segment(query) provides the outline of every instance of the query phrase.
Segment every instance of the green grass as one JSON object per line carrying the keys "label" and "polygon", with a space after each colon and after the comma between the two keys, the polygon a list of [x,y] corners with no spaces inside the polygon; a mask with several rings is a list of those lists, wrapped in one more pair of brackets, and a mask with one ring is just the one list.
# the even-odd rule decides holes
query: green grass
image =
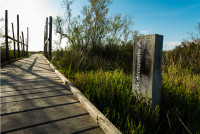
{"label": "green grass", "polygon": [[[123,64],[117,64],[114,59],[107,61],[98,57],[85,55],[79,51],[58,50],[53,53],[54,57],[51,63],[64,75],[91,101],[123,134],[128,134],[132,133],[137,134],[151,134],[151,121],[155,122],[155,133],[159,134],[168,132],[172,134],[180,133],[185,134],[189,133],[188,130],[194,134],[199,134],[200,132],[200,110],[200,76],[198,72],[199,67],[196,67],[200,62],[197,58],[192,59],[188,62],[187,67],[184,64],[186,58],[179,59],[171,52],[163,52],[162,66],[161,97],[161,104],[151,115],[151,107],[148,103],[136,102],[135,96],[132,92],[132,70],[128,73],[123,71]],[[196,63],[193,68],[190,66],[194,63]],[[114,69],[109,69],[111,64]],[[193,54],[195,58],[199,56]],[[120,58],[119,53],[116,57]],[[125,66],[130,63],[124,63]]]}

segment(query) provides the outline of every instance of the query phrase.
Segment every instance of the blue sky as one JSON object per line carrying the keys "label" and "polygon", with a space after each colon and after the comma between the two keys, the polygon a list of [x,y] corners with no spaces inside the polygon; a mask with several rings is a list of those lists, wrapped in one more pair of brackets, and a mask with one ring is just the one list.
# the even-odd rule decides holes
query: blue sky
{"label": "blue sky", "polygon": [[[113,15],[120,13],[124,16],[126,14],[134,16],[132,21],[135,23],[133,27],[135,30],[139,30],[140,33],[144,33],[145,35],[154,34],[159,34],[164,36],[163,50],[172,50],[175,46],[179,45],[184,38],[189,39],[187,32],[191,31],[192,32],[197,33],[194,26],[197,26],[197,22],[200,22],[200,0],[113,0],[113,3],[109,7],[109,11],[108,16]],[[63,0],[4,0],[0,0],[0,16],[4,16],[6,10],[8,10],[9,16],[9,24],[13,21],[15,28],[16,26],[16,15],[19,14],[20,18],[20,30],[26,31],[26,27],[29,27],[30,49],[28,50],[37,51],[43,51],[44,22],[46,17],[50,16],[54,17],[57,15],[63,15],[64,11],[61,5]],[[90,4],[87,0],[76,0],[72,6],[73,16],[81,15],[82,6]],[[62,45],[63,47],[66,46],[66,40],[63,40]],[[58,39],[53,33],[53,40]],[[9,29],[11,30],[11,25],[9,25]],[[17,9],[16,6],[20,6]]]}

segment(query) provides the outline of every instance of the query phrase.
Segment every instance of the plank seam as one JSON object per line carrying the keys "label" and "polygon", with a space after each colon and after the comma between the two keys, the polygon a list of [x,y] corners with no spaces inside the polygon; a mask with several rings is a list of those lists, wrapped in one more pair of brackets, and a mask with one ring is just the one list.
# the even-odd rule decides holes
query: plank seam
{"label": "plank seam", "polygon": [[93,127],[86,129],[78,131],[74,133],[70,133],[73,134],[77,134],[91,130],[96,129],[98,127],[96,126],[94,127]]}
{"label": "plank seam", "polygon": [[[32,88],[30,89],[25,89],[12,91],[8,91],[0,92],[1,93],[14,92],[22,91],[27,90],[36,90],[41,88]],[[51,87],[44,87],[46,88],[59,87],[57,86],[53,86]],[[64,89],[66,90],[67,90],[71,91],[69,89]],[[58,86],[61,87],[66,85],[61,85],[63,86]],[[63,89],[61,89],[61,90],[65,90]],[[65,86],[65,88],[66,88],[66,87]],[[2,90],[2,89],[1,88],[1,90]]]}
{"label": "plank seam", "polygon": [[38,126],[43,125],[50,123],[51,123],[63,120],[77,117],[82,116],[89,114],[90,113],[83,113],[85,114],[81,114],[69,117],[59,119],[45,122],[32,125],[23,127],[10,130],[0,132],[2,133],[0,134],[3,134],[15,131],[19,131],[20,130],[29,128]]}
{"label": "plank seam", "polygon": [[69,94],[65,94],[52,96],[48,96],[37,98],[28,99],[15,101],[7,102],[0,103],[1,104],[9,103],[16,102],[24,101],[29,100],[39,99],[46,98],[55,97],[59,96],[72,95],[73,93]]}
{"label": "plank seam", "polygon": [[40,93],[44,93],[49,92],[60,91],[65,90],[67,89],[63,89],[61,90],[56,90],[48,91],[40,92],[36,92],[24,94],[13,95],[7,96],[1,96],[0,98],[9,97],[15,96],[26,95]]}
{"label": "plank seam", "polygon": [[73,104],[78,103],[80,103],[80,101],[75,102],[67,103],[62,104],[54,105],[43,107],[36,108],[32,109],[30,109],[19,111],[9,113],[1,114],[1,116],[3,116],[13,114],[25,112],[36,110],[48,108],[60,106]]}

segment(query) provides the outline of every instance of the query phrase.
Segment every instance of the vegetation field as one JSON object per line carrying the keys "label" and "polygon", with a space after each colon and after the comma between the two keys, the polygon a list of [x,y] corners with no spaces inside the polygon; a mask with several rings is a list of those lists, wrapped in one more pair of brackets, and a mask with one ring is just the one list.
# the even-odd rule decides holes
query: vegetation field
{"label": "vegetation field", "polygon": [[[148,134],[152,133],[152,122],[154,122],[154,134],[189,134],[200,134],[200,51],[200,40],[187,41],[183,41],[181,45],[170,51],[163,51],[162,56],[161,103],[160,107],[157,107],[155,111],[151,114],[151,107],[148,103],[136,102],[135,95],[132,91],[132,78],[133,56],[133,49],[134,37],[143,35],[137,31],[132,29],[133,24],[130,16],[121,17],[121,14],[117,14],[112,17],[106,18],[106,14],[108,13],[108,6],[113,2],[109,0],[89,0],[91,6],[84,6],[82,12],[82,17],[79,16],[72,18],[72,15],[70,6],[74,0],[71,1],[67,0],[63,2],[63,6],[66,10],[64,17],[58,16],[52,20],[55,28],[55,32],[59,38],[59,40],[54,42],[54,48],[52,53],[51,62],[57,69],[73,83],[85,96],[91,102],[124,134]],[[70,45],[64,49],[60,47],[62,38],[67,38],[68,42]]]}
{"label": "vegetation field", "polygon": [[[145,134],[152,133],[151,128],[152,121],[154,124],[154,133],[159,134],[165,134],[169,133],[174,134],[180,133],[185,134],[189,133],[198,134],[200,133],[200,63],[200,43],[198,39],[193,38],[193,42],[186,41],[182,41],[181,45],[170,51],[163,51],[162,56],[162,69],[161,92],[161,105],[151,114],[151,107],[148,103],[136,102],[134,93],[132,93],[132,83],[133,49],[134,36],[143,36],[137,31],[132,29],[133,24],[131,20],[131,17],[126,15],[122,18],[120,13],[112,17],[106,18],[106,14],[108,13],[108,6],[113,2],[109,0],[89,0],[91,6],[84,6],[82,10],[82,16],[72,17],[70,5],[74,2],[67,0],[63,2],[63,7],[66,9],[65,16],[57,16],[54,20],[55,31],[59,38],[59,40],[54,42],[56,46],[53,53],[51,63],[77,87],[123,134]],[[58,45],[61,43],[62,38],[67,38],[70,46],[63,49]],[[200,22],[199,25],[200,30]]]}
{"label": "vegetation field", "polygon": [[[136,103],[135,97],[132,93],[132,70],[126,70],[122,65],[132,67],[132,60],[126,60],[123,65],[121,62],[124,61],[120,55],[126,53],[128,56],[128,51],[121,49],[115,45],[116,49],[115,51],[112,47],[104,52],[110,56],[115,53],[116,60],[106,60],[102,58],[94,55],[88,56],[93,53],[84,54],[81,50],[75,49],[71,50],[63,49],[58,50],[53,53],[54,57],[50,62],[75,85],[111,122],[123,133],[129,134],[130,133],[135,133],[142,134],[151,133],[151,122],[156,121],[155,133],[181,133],[185,134],[190,132],[196,134],[200,133],[200,109],[200,77],[199,73],[200,69],[199,67],[200,61],[198,58],[200,54],[196,51],[200,46],[194,43],[188,43],[188,45],[184,47],[177,47],[174,51],[168,52],[163,51],[162,64],[162,81],[161,86],[162,94],[161,105],[152,115],[150,111],[151,107],[147,104],[143,104],[142,102]],[[133,53],[131,53],[129,58],[131,59]]]}

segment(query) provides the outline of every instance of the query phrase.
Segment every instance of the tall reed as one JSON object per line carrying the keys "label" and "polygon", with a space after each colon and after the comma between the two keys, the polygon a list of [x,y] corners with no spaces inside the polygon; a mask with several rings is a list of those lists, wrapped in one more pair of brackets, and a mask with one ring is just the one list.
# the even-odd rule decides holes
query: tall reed
{"label": "tall reed", "polygon": [[[150,112],[151,106],[142,102],[136,103],[135,96],[132,92],[132,58],[133,52],[131,46],[105,46],[99,49],[100,53],[94,53],[97,51],[87,51],[87,53],[80,49],[67,50],[61,49],[53,52],[53,58],[51,61],[59,71],[65,75],[95,106],[124,134],[134,133],[142,134],[151,133],[151,123],[152,121],[156,122],[155,133],[167,133],[168,131],[173,134],[178,133],[188,133],[188,129],[192,133],[200,133],[200,116],[198,116],[200,113],[200,91],[199,58],[198,60],[199,53],[195,53],[195,50],[199,48],[199,45],[189,44],[179,51],[180,48],[171,51],[163,52],[162,63],[162,73],[161,90],[162,92],[161,105],[151,116]],[[185,51],[189,54],[185,55]],[[187,57],[194,57],[189,59]]]}

